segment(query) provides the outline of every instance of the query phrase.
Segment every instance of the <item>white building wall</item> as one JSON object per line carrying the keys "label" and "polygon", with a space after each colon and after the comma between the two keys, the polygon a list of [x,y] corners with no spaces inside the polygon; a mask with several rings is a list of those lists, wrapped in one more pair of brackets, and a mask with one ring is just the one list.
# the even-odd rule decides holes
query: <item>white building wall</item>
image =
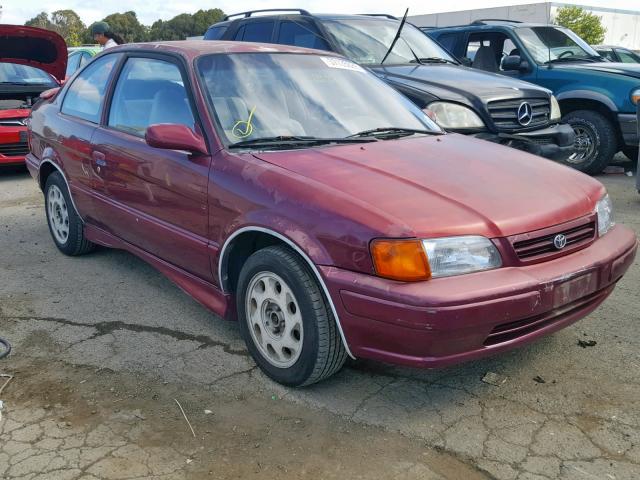
{"label": "white building wall", "polygon": [[[566,4],[553,2],[541,2],[531,4],[469,10],[422,15],[409,16],[407,20],[420,27],[424,26],[441,27],[469,24],[475,20],[491,18],[513,20],[535,23],[551,23],[558,9]],[[604,43],[640,50],[640,12],[633,12],[586,6],[581,7],[601,17],[603,24],[607,29]]]}

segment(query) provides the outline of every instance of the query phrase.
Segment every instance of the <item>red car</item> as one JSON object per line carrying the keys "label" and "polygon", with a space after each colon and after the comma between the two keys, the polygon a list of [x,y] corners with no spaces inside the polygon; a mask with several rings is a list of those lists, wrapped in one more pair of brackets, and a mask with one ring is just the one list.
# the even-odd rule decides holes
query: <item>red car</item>
{"label": "red car", "polygon": [[35,28],[9,25],[0,25],[0,50],[4,53],[7,46],[19,45],[21,47],[13,50],[15,54],[3,58],[0,64],[0,166],[5,165],[23,164],[28,151],[27,132],[27,121],[31,108],[42,92],[60,85],[57,79],[64,79],[66,66],[66,45],[63,38],[50,31]]}
{"label": "red car", "polygon": [[584,174],[529,154],[457,134],[446,134],[410,101],[355,63],[330,53],[283,46],[242,43],[185,41],[121,46],[104,51],[59,90],[32,110],[29,170],[44,192],[47,219],[55,245],[66,255],[81,255],[98,245],[124,249],[149,262],[219,316],[236,319],[251,355],[269,377],[290,386],[309,385],[338,371],[348,355],[420,367],[438,367],[501,352],[563,328],[590,313],[605,300],[634,260],[638,242],[630,229],[614,224],[611,203],[603,185]]}

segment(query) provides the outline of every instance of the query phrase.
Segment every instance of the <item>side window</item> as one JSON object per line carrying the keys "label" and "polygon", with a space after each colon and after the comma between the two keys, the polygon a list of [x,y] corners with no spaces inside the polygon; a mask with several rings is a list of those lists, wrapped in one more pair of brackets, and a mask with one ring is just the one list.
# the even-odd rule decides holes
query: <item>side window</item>
{"label": "side window", "polygon": [[85,52],[83,52],[80,59],[79,66],[81,67],[85,65],[90,61],[92,57],[89,53]]}
{"label": "side window", "polygon": [[227,30],[229,26],[225,25],[224,26],[220,26],[214,27],[209,28],[205,34],[204,37],[205,40],[217,40],[221,39]]}
{"label": "side window", "polygon": [[[456,48],[459,38],[459,34],[455,33],[448,33],[438,36],[437,40],[443,47],[451,53],[456,54]],[[475,50],[474,53],[475,55]]]}
{"label": "side window", "polygon": [[602,51],[598,51],[599,54],[608,60],[613,62],[617,62],[618,61],[614,54],[613,50],[604,50]]}
{"label": "side window", "polygon": [[636,58],[635,57],[633,53],[620,49],[619,48],[616,52],[620,59],[622,63],[638,63],[638,59]]}
{"label": "side window", "polygon": [[80,118],[95,123],[99,123],[102,109],[102,103],[110,76],[113,69],[121,55],[119,54],[111,54],[98,59],[78,75],[70,86],[65,95],[61,110],[62,113]]}
{"label": "side window", "polygon": [[241,25],[238,29],[234,36],[233,40],[239,41],[243,40],[244,33],[245,29],[245,25]]}
{"label": "side window", "polygon": [[79,67],[79,62],[81,57],[81,53],[73,53],[68,57],[68,61],[66,71],[66,76],[68,77],[72,75]]}
{"label": "side window", "polygon": [[162,123],[183,124],[194,130],[194,118],[179,68],[173,63],[161,60],[148,58],[130,58],[126,62],[118,79],[112,100],[109,114],[108,125],[113,128],[138,136],[143,136],[150,125]]}
{"label": "side window", "polygon": [[241,40],[248,42],[263,42],[270,43],[272,39],[272,34],[274,26],[274,21],[262,21],[260,22],[252,22],[244,24],[244,32]]}
{"label": "side window", "polygon": [[277,43],[282,44],[324,50],[330,50],[328,45],[314,25],[306,22],[301,23],[290,21],[282,21],[280,26]]}
{"label": "side window", "polygon": [[479,40],[473,40],[468,42],[467,47],[465,54],[466,57],[473,61],[475,59],[475,55],[479,48],[482,46],[482,42]]}

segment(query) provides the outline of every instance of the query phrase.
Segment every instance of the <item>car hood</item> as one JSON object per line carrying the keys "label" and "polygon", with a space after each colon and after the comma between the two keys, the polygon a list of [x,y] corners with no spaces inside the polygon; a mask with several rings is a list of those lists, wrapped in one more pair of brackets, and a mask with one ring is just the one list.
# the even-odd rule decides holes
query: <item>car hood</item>
{"label": "car hood", "polygon": [[565,70],[581,70],[583,69],[613,74],[630,76],[636,78],[640,78],[640,64],[606,62],[605,62],[599,62],[595,63],[565,64],[554,64],[553,68],[559,68]]}
{"label": "car hood", "polygon": [[[263,152],[253,154],[257,158],[310,179],[319,190],[305,188],[305,198],[295,198],[299,202],[313,202],[322,207],[322,197],[330,195],[346,199],[339,215],[349,216],[351,212],[359,212],[353,221],[366,224],[369,219],[382,218],[393,219],[393,235],[403,231],[402,236],[429,237],[460,235],[482,235],[493,238],[523,233],[563,223],[592,213],[596,203],[606,190],[599,182],[579,172],[547,160],[510,148],[456,134],[438,136],[420,136],[363,144],[335,146],[302,150]],[[391,235],[389,231],[380,231],[380,235]],[[351,209],[350,204],[359,207]]]}
{"label": "car hood", "polygon": [[0,62],[14,63],[32,66],[40,69],[52,75],[59,80],[64,79],[67,65],[67,47],[63,38],[57,33],[43,29],[31,27],[12,25],[0,25]]}
{"label": "car hood", "polygon": [[439,89],[435,94],[442,98],[447,98],[449,94],[443,92],[449,91],[466,98],[472,95],[478,96],[486,102],[497,100],[513,98],[528,98],[549,97],[551,91],[538,86],[502,75],[494,74],[466,67],[442,64],[432,64],[430,65],[400,65],[377,67],[371,69],[393,82],[402,83],[417,88],[423,88],[430,92],[434,89]]}

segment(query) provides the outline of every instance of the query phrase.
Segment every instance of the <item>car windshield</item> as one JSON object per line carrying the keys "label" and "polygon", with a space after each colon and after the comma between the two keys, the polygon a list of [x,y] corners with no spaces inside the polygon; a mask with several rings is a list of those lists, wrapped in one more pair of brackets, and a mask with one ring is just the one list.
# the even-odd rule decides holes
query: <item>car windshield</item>
{"label": "car windshield", "polygon": [[279,137],[291,137],[309,139],[345,138],[367,130],[387,128],[420,130],[430,132],[441,132],[440,128],[410,101],[360,66],[344,58],[318,55],[281,53],[240,53],[236,54],[213,54],[198,58],[197,68],[205,95],[215,114],[218,125],[230,144]]}
{"label": "car windshield", "polygon": [[48,73],[33,67],[23,65],[8,63],[0,63],[0,84],[5,83],[12,83],[34,85],[55,85],[55,84],[52,78]]}
{"label": "car windshield", "polygon": [[[400,25],[400,21],[362,17],[364,18],[332,20],[323,21],[323,25],[339,44],[343,53],[354,61],[360,64],[380,64],[392,43]],[[405,23],[402,33],[393,50],[385,61],[385,64],[399,64],[416,62],[416,57],[420,59],[440,59],[447,62],[458,63],[443,48],[411,24]]]}
{"label": "car windshield", "polygon": [[600,58],[599,54],[594,50],[576,34],[568,29],[553,27],[523,27],[515,29],[516,33],[536,62],[540,64],[567,61],[592,61]]}

